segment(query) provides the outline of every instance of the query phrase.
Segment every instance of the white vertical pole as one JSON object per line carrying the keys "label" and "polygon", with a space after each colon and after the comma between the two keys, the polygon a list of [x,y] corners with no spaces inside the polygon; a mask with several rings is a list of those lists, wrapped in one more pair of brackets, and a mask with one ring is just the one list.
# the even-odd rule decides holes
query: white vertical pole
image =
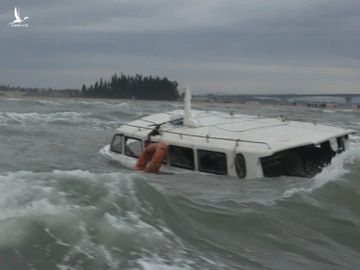
{"label": "white vertical pole", "polygon": [[198,127],[198,126],[197,122],[193,119],[192,120],[191,105],[191,91],[189,87],[186,87],[185,91],[184,102],[184,126],[191,127]]}

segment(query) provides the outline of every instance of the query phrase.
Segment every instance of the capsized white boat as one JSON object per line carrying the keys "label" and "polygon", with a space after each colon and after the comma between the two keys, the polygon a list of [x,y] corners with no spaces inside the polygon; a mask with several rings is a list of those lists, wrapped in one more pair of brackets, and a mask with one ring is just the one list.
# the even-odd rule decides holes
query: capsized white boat
{"label": "capsized white boat", "polygon": [[122,165],[134,169],[137,159],[143,151],[145,142],[150,132],[159,135],[151,136],[151,142],[163,142],[169,145],[169,149],[167,157],[159,171],[174,173],[193,172],[235,176],[241,178],[275,177],[280,175],[303,177],[311,177],[320,171],[325,165],[329,164],[335,155],[346,150],[348,146],[349,136],[356,132],[345,128],[321,124],[289,120],[282,116],[274,118],[261,118],[256,116],[210,111],[191,110],[191,97],[190,90],[186,90],[184,102],[184,110],[176,110],[168,112],[153,114],[131,122],[122,124],[117,130],[110,144],[99,150],[103,155],[113,160],[118,160]]}

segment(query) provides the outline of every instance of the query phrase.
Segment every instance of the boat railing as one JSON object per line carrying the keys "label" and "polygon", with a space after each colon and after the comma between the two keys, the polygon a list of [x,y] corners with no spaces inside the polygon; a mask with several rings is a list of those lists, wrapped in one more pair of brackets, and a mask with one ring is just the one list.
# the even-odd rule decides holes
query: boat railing
{"label": "boat railing", "polygon": [[[161,133],[165,133],[177,135],[182,139],[184,137],[202,138],[207,140],[208,143],[210,139],[214,140],[218,140],[235,142],[237,147],[239,143],[243,142],[247,143],[260,144],[267,146],[268,149],[271,150],[271,147],[269,143],[260,141],[245,140],[241,139],[236,139],[219,137],[215,137],[207,135],[206,136],[193,134],[182,133],[173,131],[163,130],[159,130]],[[129,124],[123,123],[120,124],[120,125],[138,128],[139,132],[142,129],[148,130],[152,130],[155,128],[151,127],[147,127]]]}
{"label": "boat railing", "polygon": [[282,115],[257,115],[258,118],[278,118],[282,121],[285,122],[290,121],[294,121],[308,123],[310,122],[314,124],[315,126],[319,124],[323,124],[334,127],[340,128],[347,129],[346,125],[345,125],[341,123],[335,123],[337,124],[328,121],[320,122],[311,118],[302,118],[290,117]]}

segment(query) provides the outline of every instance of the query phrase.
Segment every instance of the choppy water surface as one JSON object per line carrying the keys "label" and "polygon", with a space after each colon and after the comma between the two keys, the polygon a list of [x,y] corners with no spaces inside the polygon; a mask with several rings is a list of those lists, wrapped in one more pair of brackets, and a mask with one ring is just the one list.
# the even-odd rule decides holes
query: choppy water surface
{"label": "choppy water surface", "polygon": [[[332,164],[313,179],[302,179],[286,177],[267,179],[243,180],[213,176],[195,175],[149,175],[128,170],[98,154],[99,149],[109,142],[115,128],[121,123],[152,113],[175,109],[180,104],[157,102],[90,100],[62,100],[1,99],[0,104],[0,191],[0,269],[168,269],[172,270],[185,269],[360,269],[360,137],[353,137],[350,150],[335,158]],[[360,131],[360,110],[333,109],[329,110],[266,105],[211,105],[212,109],[257,115],[285,115],[291,118],[304,118],[341,125]]]}

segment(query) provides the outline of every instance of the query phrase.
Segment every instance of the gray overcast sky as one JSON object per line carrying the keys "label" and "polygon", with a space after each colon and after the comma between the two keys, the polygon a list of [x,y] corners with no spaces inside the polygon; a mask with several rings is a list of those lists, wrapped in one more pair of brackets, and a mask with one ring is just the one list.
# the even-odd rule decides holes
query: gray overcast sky
{"label": "gray overcast sky", "polygon": [[[138,73],[165,76],[178,81],[181,86],[190,86],[195,94],[209,92],[228,93],[360,93],[360,0],[101,0],[61,0],[1,0],[0,5],[0,84],[40,87],[65,88],[80,88],[82,83],[90,84],[101,77],[108,78],[114,73],[124,72],[128,74]],[[14,19],[13,11],[15,6],[20,7],[22,17],[28,16],[29,29],[12,28],[6,25]]]}

